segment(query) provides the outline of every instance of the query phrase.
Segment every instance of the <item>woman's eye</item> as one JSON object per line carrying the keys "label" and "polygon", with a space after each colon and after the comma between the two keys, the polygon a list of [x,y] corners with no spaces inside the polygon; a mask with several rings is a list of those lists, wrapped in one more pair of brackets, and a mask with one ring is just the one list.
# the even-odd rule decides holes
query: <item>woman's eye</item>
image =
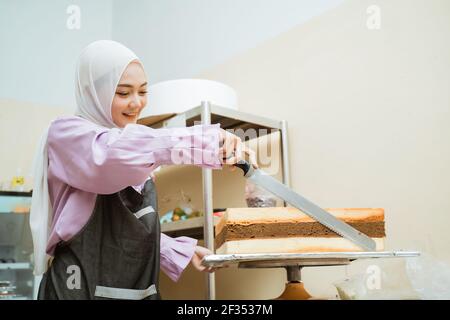
{"label": "woman's eye", "polygon": [[149,93],[146,91],[142,91],[139,93],[143,95]]}
{"label": "woman's eye", "polygon": [[118,95],[122,96],[126,96],[129,94],[125,92],[116,92]]}

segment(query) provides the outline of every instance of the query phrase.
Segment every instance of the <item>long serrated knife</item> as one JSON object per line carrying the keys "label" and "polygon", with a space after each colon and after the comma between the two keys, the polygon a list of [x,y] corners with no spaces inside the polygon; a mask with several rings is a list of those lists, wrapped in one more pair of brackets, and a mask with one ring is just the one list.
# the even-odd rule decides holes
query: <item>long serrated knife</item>
{"label": "long serrated knife", "polygon": [[376,244],[374,240],[354,228],[348,224],[338,219],[331,214],[292,190],[260,169],[256,169],[244,160],[240,160],[235,166],[243,170],[245,177],[252,182],[262,187],[303,212],[315,220],[364,249],[368,251],[376,251]]}

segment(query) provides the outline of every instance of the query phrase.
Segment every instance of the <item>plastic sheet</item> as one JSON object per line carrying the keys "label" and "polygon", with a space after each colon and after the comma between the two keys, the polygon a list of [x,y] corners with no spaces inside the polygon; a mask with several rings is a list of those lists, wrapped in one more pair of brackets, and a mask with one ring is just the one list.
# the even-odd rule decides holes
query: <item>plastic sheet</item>
{"label": "plastic sheet", "polygon": [[408,258],[404,259],[401,264],[385,260],[377,261],[367,267],[365,272],[359,273],[348,278],[334,283],[340,299],[347,300],[373,300],[377,299],[384,300],[425,299],[425,300],[438,299],[450,299],[450,266],[444,262],[435,258],[430,255],[422,253],[420,257]]}
{"label": "plastic sheet", "polygon": [[422,254],[420,257],[407,259],[406,264],[406,271],[413,287],[421,299],[429,300],[446,299],[450,299],[450,265],[427,254]]}

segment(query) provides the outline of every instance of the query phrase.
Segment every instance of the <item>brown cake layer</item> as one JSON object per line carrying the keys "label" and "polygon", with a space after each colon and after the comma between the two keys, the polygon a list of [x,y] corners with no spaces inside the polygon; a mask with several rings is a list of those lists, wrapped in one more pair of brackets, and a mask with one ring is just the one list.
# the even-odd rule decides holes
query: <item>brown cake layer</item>
{"label": "brown cake layer", "polygon": [[[225,241],[265,238],[309,237],[341,237],[333,231],[318,222],[304,222],[300,223],[284,222],[276,223],[264,223],[244,224],[229,223],[225,224],[215,238],[215,247],[219,248]],[[372,238],[381,238],[385,237],[385,225],[384,221],[376,221],[372,222],[347,222],[354,228]]]}

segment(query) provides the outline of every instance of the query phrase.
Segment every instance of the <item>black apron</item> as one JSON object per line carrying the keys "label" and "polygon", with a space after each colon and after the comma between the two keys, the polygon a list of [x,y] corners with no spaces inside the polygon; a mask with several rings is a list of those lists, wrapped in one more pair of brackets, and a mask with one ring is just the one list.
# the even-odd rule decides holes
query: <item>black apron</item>
{"label": "black apron", "polygon": [[144,299],[155,300],[160,299],[159,288],[160,254],[160,228],[159,217],[157,213],[157,200],[155,186],[150,178],[145,184],[141,194],[131,187],[110,195],[98,195],[94,210],[87,224],[74,238],[67,242],[61,242],[56,248],[52,264],[43,276],[38,293],[38,299],[130,299],[135,300]]}

